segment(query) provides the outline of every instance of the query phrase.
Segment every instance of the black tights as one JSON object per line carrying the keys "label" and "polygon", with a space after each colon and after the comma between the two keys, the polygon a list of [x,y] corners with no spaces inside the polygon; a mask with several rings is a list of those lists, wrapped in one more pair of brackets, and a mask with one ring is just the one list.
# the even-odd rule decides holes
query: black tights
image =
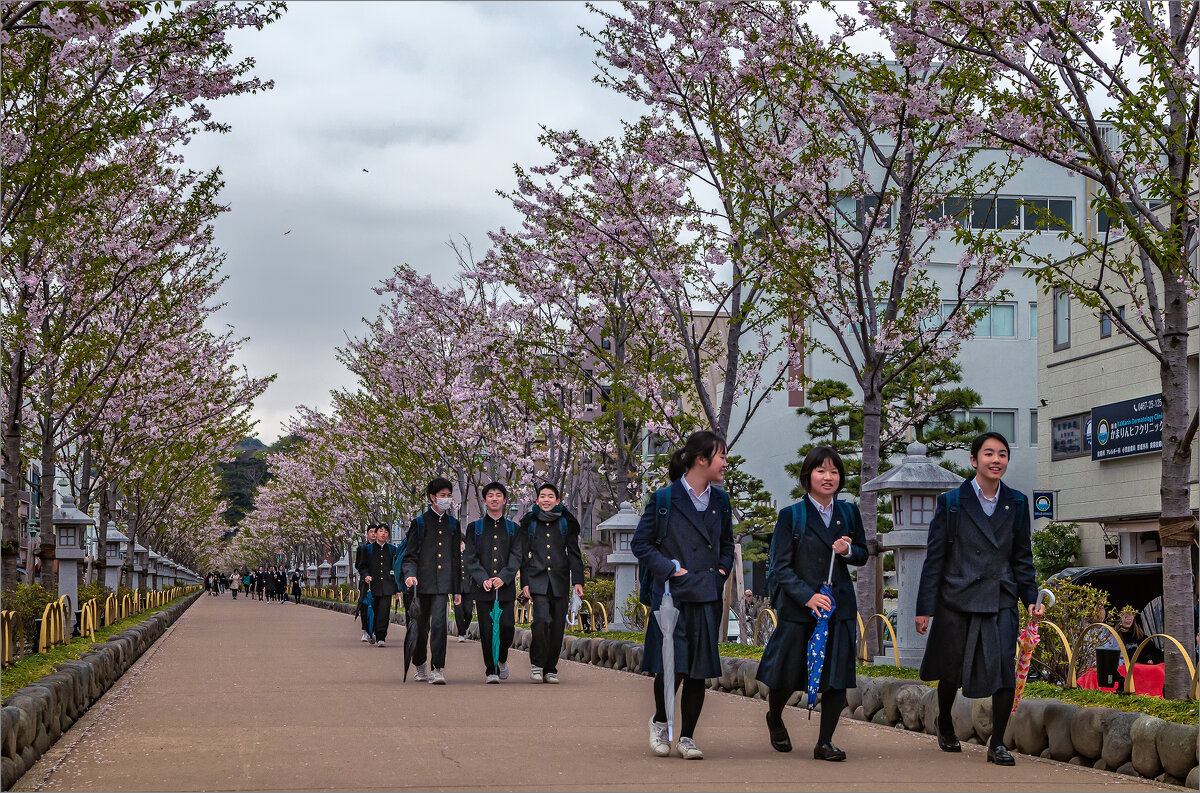
{"label": "black tights", "polygon": [[[1015,692],[1013,688],[998,689],[992,696],[992,710],[993,730],[988,743],[993,748],[1002,744],[1011,713]],[[939,682],[937,693],[939,706],[938,729],[946,737],[954,734],[952,710],[958,688],[945,682]]]}
{"label": "black tights", "polygon": [[[681,738],[692,738],[703,706],[706,680],[687,677],[682,674],[676,674],[675,688],[679,689],[681,683],[680,704],[682,722],[679,732]],[[665,704],[665,695],[664,674],[655,674],[653,684],[656,710],[654,720],[664,724],[667,720]]]}
{"label": "black tights", "polygon": [[[820,704],[821,704],[819,733],[817,745],[830,743],[842,711],[846,707],[846,689],[831,689],[821,694]],[[772,722],[780,723],[784,709],[793,692],[780,689],[770,689],[768,699],[768,715]]]}

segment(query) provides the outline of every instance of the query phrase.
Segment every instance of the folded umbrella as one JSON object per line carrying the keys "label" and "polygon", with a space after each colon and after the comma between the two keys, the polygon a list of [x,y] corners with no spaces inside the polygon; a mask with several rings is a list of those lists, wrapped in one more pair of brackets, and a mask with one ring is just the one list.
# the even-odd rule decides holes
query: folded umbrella
{"label": "folded umbrella", "polygon": [[420,602],[414,591],[410,597],[407,592],[405,598],[407,602],[406,607],[406,630],[403,651],[404,660],[403,667],[403,680],[407,681],[407,675],[416,647],[418,635],[417,625],[420,615]]}
{"label": "folded umbrella", "polygon": [[492,623],[492,646],[493,668],[499,667],[500,643],[500,625],[501,607],[498,600],[499,588],[496,588],[496,598],[490,612]]}
{"label": "folded umbrella", "polygon": [[675,693],[675,661],[674,634],[679,614],[669,590],[669,582],[664,587],[664,594],[661,600],[659,609],[655,611],[655,616],[661,630],[663,638],[662,650],[664,703],[667,716],[668,740],[673,740],[674,705]]}
{"label": "folded umbrella", "polygon": [[813,610],[818,619],[807,647],[807,684],[806,689],[808,716],[810,720],[816,704],[826,652],[830,618],[836,605],[832,591],[832,576],[836,555],[831,552],[829,573],[819,592],[830,599],[830,606],[828,610],[821,611]]}
{"label": "folded umbrella", "polygon": [[[1040,639],[1039,632],[1039,619],[1031,617],[1019,637],[1018,645],[1019,649],[1016,664],[1014,700],[1011,713],[1015,712],[1022,696],[1029,672],[1032,654]],[[1055,605],[1055,596],[1048,590],[1044,589],[1039,592],[1035,606],[1042,604],[1044,599],[1048,601],[1047,609]]]}

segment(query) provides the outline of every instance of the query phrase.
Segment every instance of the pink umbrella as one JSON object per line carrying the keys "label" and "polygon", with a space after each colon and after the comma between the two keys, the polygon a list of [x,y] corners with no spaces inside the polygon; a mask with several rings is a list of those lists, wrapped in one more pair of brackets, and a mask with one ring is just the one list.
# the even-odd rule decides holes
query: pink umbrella
{"label": "pink umbrella", "polygon": [[[1039,619],[1031,617],[1019,637],[1019,651],[1016,664],[1015,691],[1012,713],[1015,713],[1023,692],[1029,672],[1032,654],[1039,641]],[[1043,589],[1039,593],[1036,605],[1041,605],[1044,599],[1048,601],[1047,608],[1051,608],[1055,603],[1055,597],[1051,591]]]}

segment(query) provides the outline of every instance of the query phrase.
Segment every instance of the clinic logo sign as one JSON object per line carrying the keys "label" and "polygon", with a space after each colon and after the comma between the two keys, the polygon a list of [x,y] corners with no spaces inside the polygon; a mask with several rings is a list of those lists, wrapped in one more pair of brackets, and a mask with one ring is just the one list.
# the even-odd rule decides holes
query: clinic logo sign
{"label": "clinic logo sign", "polygon": [[1048,518],[1053,519],[1054,495],[1052,491],[1035,491],[1033,495],[1033,500],[1034,518]]}
{"label": "clinic logo sign", "polygon": [[1161,393],[1092,408],[1089,429],[1094,429],[1094,433],[1089,432],[1093,460],[1104,460],[1147,453],[1159,452],[1162,447],[1162,428],[1163,418]]}

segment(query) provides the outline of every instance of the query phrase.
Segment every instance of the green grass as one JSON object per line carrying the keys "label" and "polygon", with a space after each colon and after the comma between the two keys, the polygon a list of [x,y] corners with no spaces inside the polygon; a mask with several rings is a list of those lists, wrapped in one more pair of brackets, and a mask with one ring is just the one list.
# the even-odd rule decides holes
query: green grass
{"label": "green grass", "polygon": [[154,614],[174,604],[184,596],[177,598],[160,607],[146,610],[95,631],[95,643],[89,636],[76,638],[66,645],[53,648],[43,653],[30,653],[12,666],[3,670],[2,680],[0,680],[0,697],[6,698],[23,686],[30,684],[55,671],[58,665],[67,660],[76,660],[117,633],[144,621]]}

